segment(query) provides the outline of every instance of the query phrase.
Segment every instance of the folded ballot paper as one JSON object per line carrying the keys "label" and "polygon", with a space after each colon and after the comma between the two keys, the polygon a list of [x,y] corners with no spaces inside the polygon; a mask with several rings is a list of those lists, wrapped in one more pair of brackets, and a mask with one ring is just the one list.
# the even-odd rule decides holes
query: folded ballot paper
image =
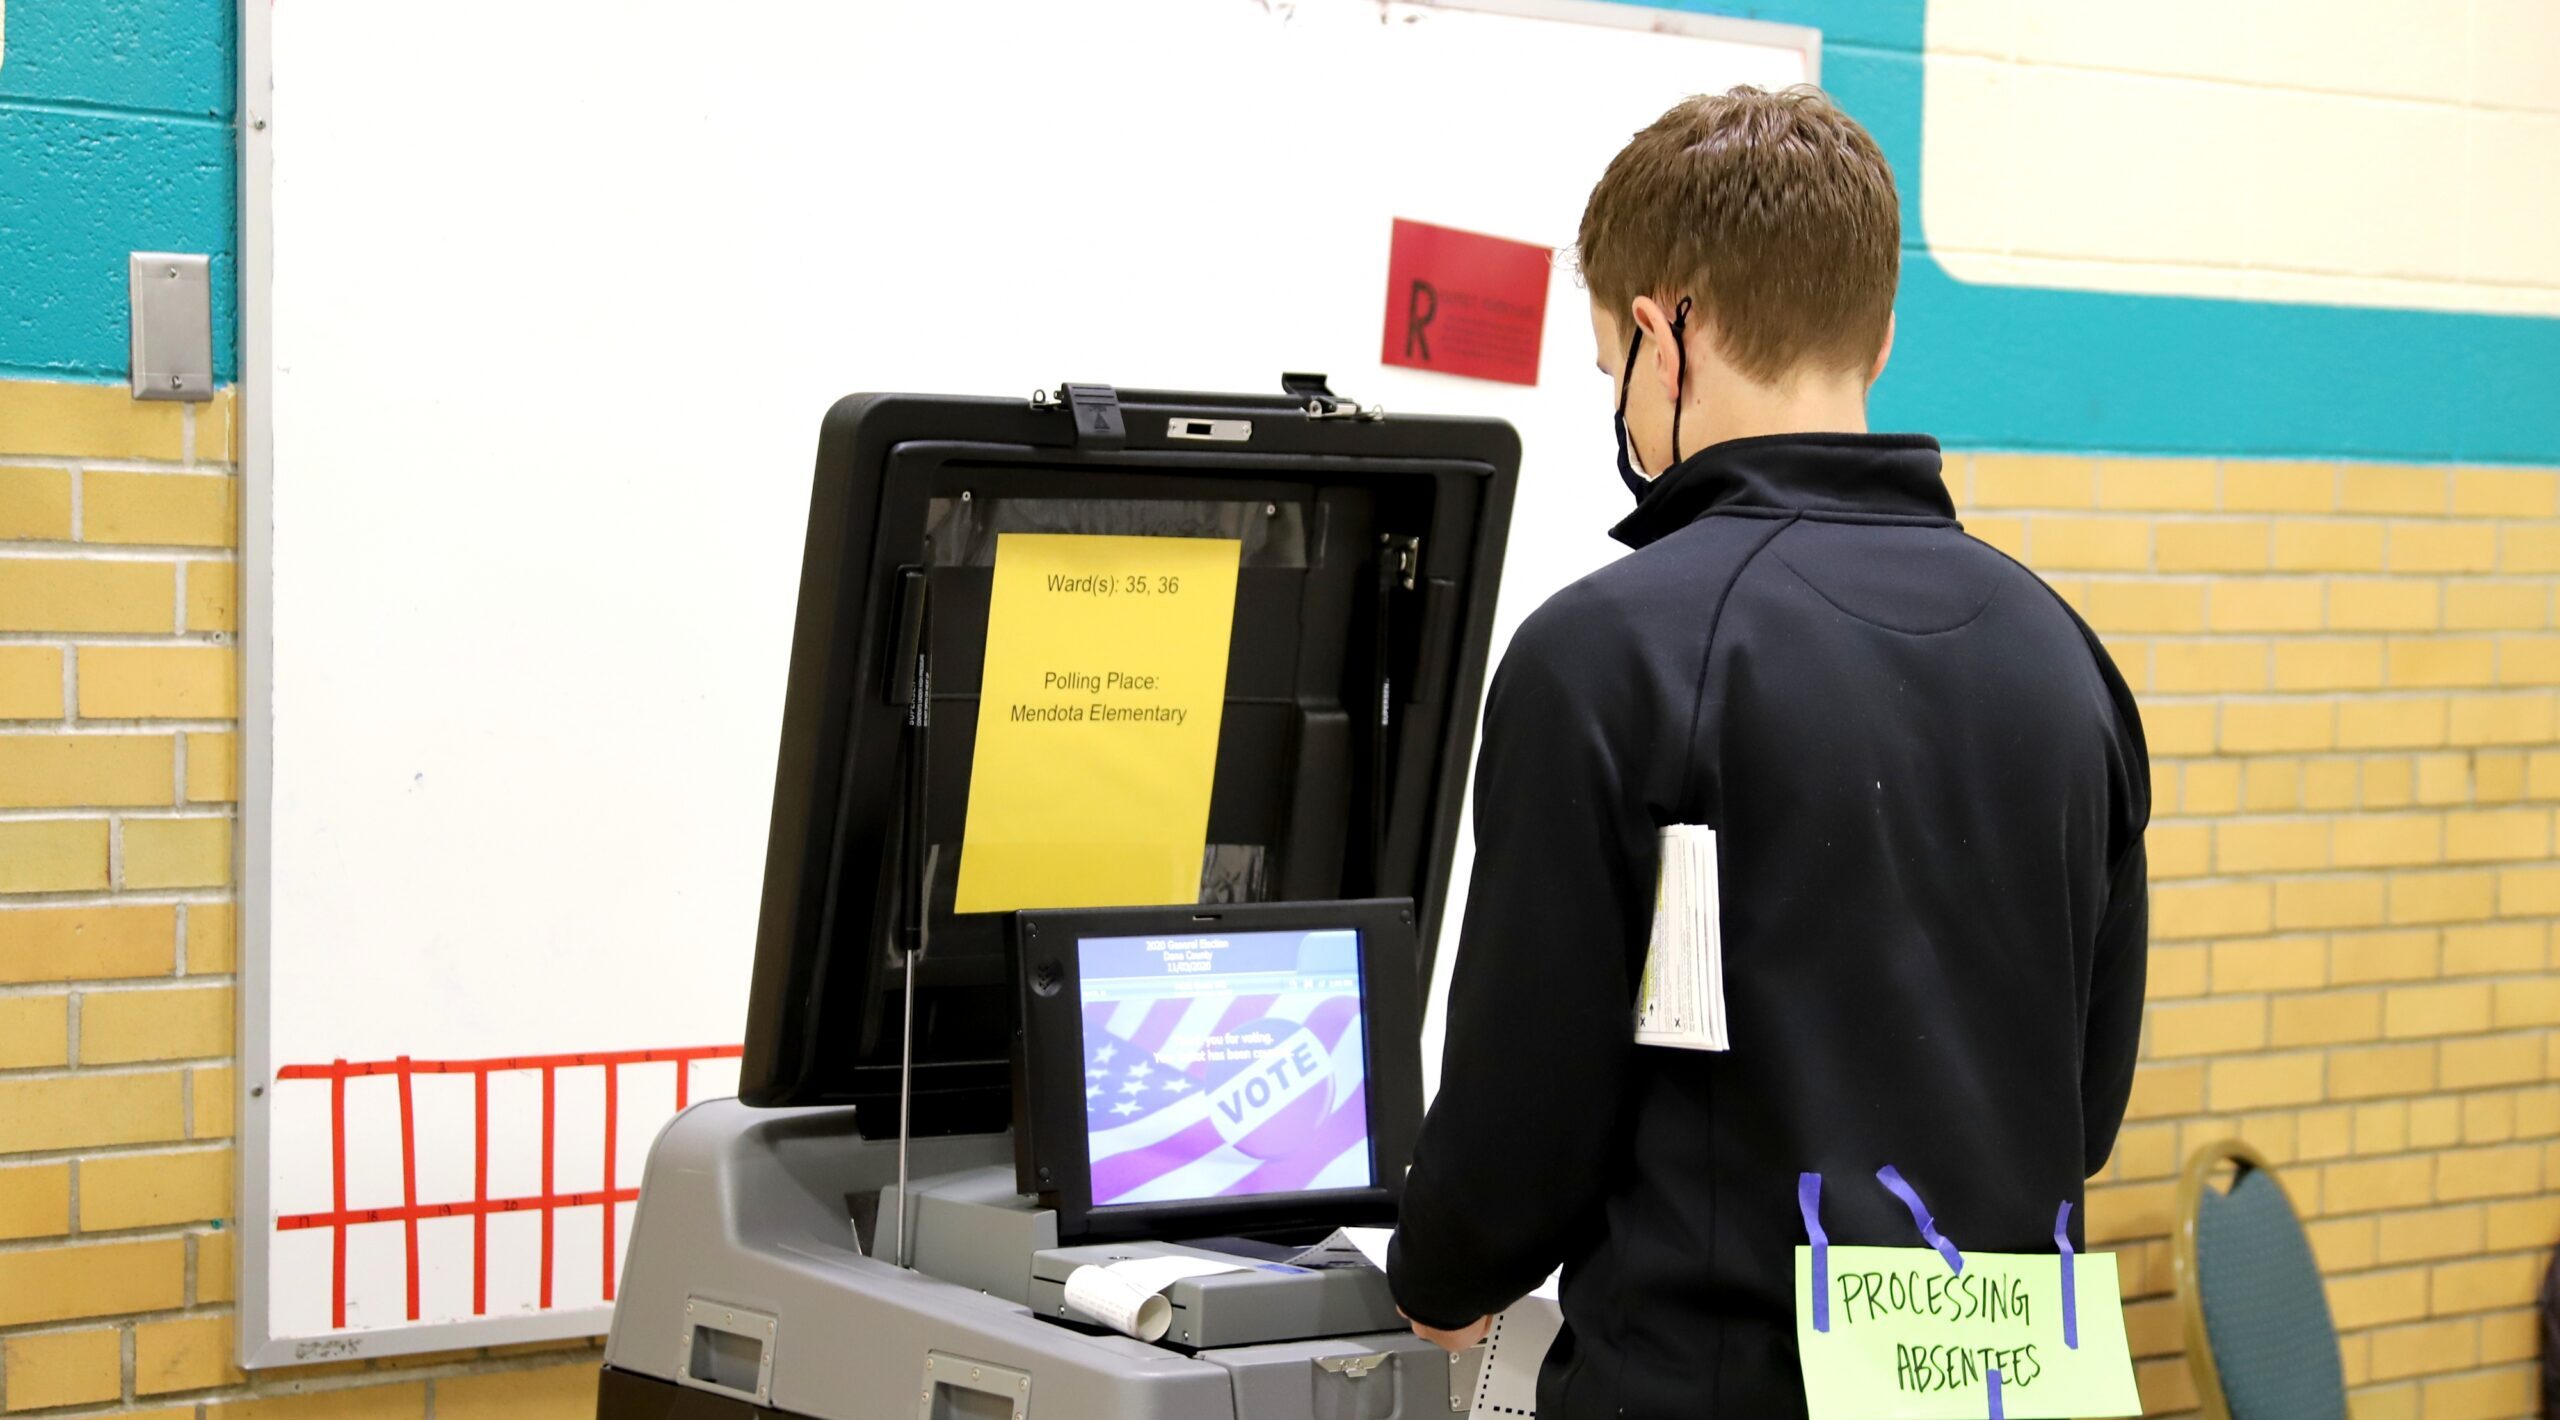
{"label": "folded ballot paper", "polygon": [[1662,829],[1656,907],[1637,1007],[1634,1039],[1640,1044],[1713,1051],[1729,1049],[1724,997],[1716,843],[1715,831],[1703,825],[1672,825]]}
{"label": "folded ballot paper", "polygon": [[[1556,1276],[1551,1276],[1535,1290],[1495,1317],[1483,1346],[1470,1412],[1471,1420],[1534,1420],[1537,1377],[1546,1353],[1561,1327]],[[1390,1228],[1345,1227],[1291,1259],[1298,1265],[1341,1265],[1355,1257],[1383,1271]]]}

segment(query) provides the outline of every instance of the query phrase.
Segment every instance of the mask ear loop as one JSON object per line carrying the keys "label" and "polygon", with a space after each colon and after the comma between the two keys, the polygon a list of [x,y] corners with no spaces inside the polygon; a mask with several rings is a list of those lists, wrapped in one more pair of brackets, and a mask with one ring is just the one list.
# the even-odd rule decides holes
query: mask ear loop
{"label": "mask ear loop", "polygon": [[1675,467],[1681,460],[1679,432],[1681,408],[1685,395],[1685,325],[1692,308],[1692,298],[1685,296],[1679,301],[1670,325],[1670,330],[1677,357],[1677,373],[1671,429],[1671,462]]}
{"label": "mask ear loop", "polygon": [[1631,493],[1640,500],[1646,487],[1646,481],[1633,465],[1625,422],[1625,413],[1631,388],[1634,365],[1643,335],[1642,327],[1637,325],[1622,370],[1621,394],[1615,417],[1618,468],[1623,481]]}

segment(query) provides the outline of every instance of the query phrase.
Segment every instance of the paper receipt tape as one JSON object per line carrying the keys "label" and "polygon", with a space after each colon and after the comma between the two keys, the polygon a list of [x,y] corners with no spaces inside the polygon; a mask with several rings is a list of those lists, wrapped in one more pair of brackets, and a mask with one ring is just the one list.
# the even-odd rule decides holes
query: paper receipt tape
{"label": "paper receipt tape", "polygon": [[1070,1308],[1119,1332],[1150,1343],[1163,1339],[1170,1325],[1171,1302],[1158,1291],[1147,1290],[1099,1265],[1086,1264],[1075,1268],[1064,1283],[1064,1299]]}
{"label": "paper receipt tape", "polygon": [[1244,1270],[1243,1266],[1191,1254],[1125,1259],[1102,1265],[1086,1264],[1071,1271],[1063,1295],[1070,1308],[1106,1326],[1150,1343],[1161,1339],[1169,1329],[1171,1304],[1161,1291],[1178,1280]]}

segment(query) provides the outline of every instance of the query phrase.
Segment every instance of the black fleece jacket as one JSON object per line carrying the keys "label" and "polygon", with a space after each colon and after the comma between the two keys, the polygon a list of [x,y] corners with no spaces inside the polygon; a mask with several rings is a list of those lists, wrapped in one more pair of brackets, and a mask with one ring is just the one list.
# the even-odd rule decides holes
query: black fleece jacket
{"label": "black fleece jacket", "polygon": [[[1613,535],[1637,550],[1555,595],[1518,630],[1490,689],[1475,789],[1475,864],[1450,997],[1441,1087],[1421,1133],[1389,1265],[1396,1298],[1412,1317],[1453,1327],[1509,1305],[1561,1264],[1565,1327],[1541,1375],[1541,1420],[1804,1416],[1791,1298],[1799,1172],[1824,1173],[1823,1219],[1832,1244],[1920,1246],[1910,1214],[1873,1176],[1895,1165],[1962,1249],[2052,1252],[2054,1218],[2111,1152],[2135,1065],[2145,966],[2148,767],[2134,700],[2094,634],[2035,576],[1959,528],[1932,438],[1805,435],[1736,440],[1704,449],[1659,478]],[[1659,828],[1701,822],[1717,830],[1730,1052],[1635,1046],[1631,1011],[1654,903]]]}

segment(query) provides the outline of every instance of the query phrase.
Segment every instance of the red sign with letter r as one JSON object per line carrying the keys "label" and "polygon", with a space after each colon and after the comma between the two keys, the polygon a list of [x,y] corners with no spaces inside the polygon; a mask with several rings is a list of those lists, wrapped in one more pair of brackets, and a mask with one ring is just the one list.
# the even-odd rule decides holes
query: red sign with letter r
{"label": "red sign with letter r", "polygon": [[1552,258],[1551,248],[1396,218],[1392,232],[1382,360],[1387,364],[1526,385],[1536,384]]}

